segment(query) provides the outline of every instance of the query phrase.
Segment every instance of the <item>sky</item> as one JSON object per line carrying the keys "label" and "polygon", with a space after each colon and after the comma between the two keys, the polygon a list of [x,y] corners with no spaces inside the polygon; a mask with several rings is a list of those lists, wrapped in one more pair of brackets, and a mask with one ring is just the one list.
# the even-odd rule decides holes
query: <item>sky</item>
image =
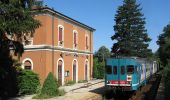
{"label": "sky", "polygon": [[[46,5],[51,8],[68,16],[89,26],[95,28],[96,30],[94,33],[94,52],[98,50],[101,46],[105,46],[109,49],[111,50],[112,44],[113,46],[114,41],[112,41],[110,37],[114,35],[114,31],[113,27],[115,24],[114,18],[118,7],[122,5],[123,4],[123,0],[44,0],[44,5]],[[163,29],[170,21],[170,11],[169,13],[170,7],[170,0],[137,0],[137,4],[141,4],[142,11],[141,11],[146,19],[146,23],[145,27],[149,36],[152,40],[149,45],[149,47],[154,53],[158,48],[159,47],[156,43],[158,36],[162,33]]]}

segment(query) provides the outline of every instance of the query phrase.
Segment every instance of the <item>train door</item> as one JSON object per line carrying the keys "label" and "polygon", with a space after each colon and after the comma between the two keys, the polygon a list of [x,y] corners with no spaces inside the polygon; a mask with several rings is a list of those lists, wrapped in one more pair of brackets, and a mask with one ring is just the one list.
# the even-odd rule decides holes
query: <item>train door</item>
{"label": "train door", "polygon": [[119,64],[118,63],[119,59],[114,59],[113,61],[112,59],[113,72],[113,80],[119,81],[117,80],[119,80],[118,71],[118,66]]}
{"label": "train door", "polygon": [[118,74],[119,77],[119,81],[121,82],[126,81],[126,65],[125,67],[126,63],[126,60],[119,60],[119,68],[118,66],[119,71],[118,69],[119,73],[118,71],[119,75]]}

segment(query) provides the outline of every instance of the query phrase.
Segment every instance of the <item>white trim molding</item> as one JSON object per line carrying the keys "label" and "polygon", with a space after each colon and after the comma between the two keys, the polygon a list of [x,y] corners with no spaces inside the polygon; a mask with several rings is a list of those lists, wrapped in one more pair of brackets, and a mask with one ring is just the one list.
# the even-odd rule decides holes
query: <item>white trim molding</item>
{"label": "white trim molding", "polygon": [[72,64],[72,81],[73,79],[73,66],[75,60],[76,62],[76,82],[78,82],[78,63],[77,59],[73,59]]}
{"label": "white trim molding", "polygon": [[33,61],[29,58],[25,58],[22,62],[22,69],[24,69],[24,65],[25,61],[29,61],[31,64],[31,70],[33,70]]}
{"label": "white trim molding", "polygon": [[62,85],[66,84],[64,82],[64,62],[63,58],[59,58],[57,61],[56,73],[56,77],[58,80],[58,62],[61,61],[62,61]]}

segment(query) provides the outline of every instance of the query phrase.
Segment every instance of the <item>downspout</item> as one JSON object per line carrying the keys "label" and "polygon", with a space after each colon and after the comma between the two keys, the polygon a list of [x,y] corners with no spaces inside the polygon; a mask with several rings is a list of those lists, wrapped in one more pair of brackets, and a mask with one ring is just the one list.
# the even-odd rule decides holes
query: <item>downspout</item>
{"label": "downspout", "polygon": [[[52,13],[52,72],[54,76],[54,13]],[[52,7],[52,9],[53,9],[53,8]]]}
{"label": "downspout", "polygon": [[92,50],[92,32],[90,30],[90,80],[91,80],[93,76],[92,73],[93,75],[92,70],[92,65],[93,67],[92,63],[91,58],[93,54],[91,54]]}

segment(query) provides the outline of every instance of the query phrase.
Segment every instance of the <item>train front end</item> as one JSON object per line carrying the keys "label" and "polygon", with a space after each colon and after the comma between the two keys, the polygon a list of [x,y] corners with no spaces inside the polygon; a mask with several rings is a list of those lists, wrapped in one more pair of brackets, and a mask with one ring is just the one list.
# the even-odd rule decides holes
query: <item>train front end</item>
{"label": "train front end", "polygon": [[105,86],[108,88],[110,88],[117,91],[117,90],[120,91],[130,91],[137,90],[139,85],[139,81],[140,77],[138,73],[137,74],[138,68],[138,67],[134,59],[116,59],[110,58],[106,60],[106,64],[105,71],[106,69],[105,76]]}

